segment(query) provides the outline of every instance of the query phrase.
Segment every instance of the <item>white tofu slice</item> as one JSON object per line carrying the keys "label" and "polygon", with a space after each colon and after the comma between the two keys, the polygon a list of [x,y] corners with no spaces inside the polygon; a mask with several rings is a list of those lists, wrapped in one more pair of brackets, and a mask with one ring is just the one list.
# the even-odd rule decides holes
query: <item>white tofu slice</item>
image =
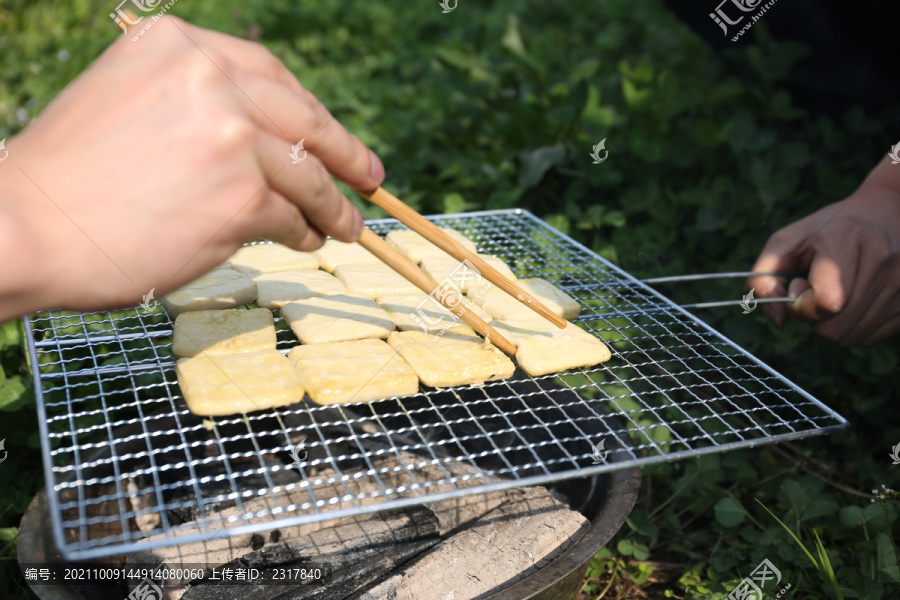
{"label": "white tofu slice", "polygon": [[[388,233],[385,239],[388,243],[406,255],[413,262],[419,265],[426,256],[450,256],[419,234],[411,230],[401,230]],[[473,252],[477,251],[476,244],[457,231],[451,228],[440,228],[456,241]]]}
{"label": "white tofu slice", "polygon": [[293,364],[300,380],[315,403],[326,405],[330,404],[367,402],[395,397],[409,396],[418,393],[418,379],[415,373],[391,347],[381,340],[368,339],[363,340],[302,346],[293,347],[287,356]]}
{"label": "white tofu slice", "polygon": [[338,266],[354,264],[379,264],[381,261],[358,243],[345,243],[332,239],[328,239],[322,247],[314,252],[319,261],[320,267],[331,274]]}
{"label": "white tofu slice", "polygon": [[[377,301],[388,313],[398,329],[402,331],[422,331],[428,333],[438,332],[447,329],[470,335],[476,335],[472,329],[432,297],[422,292],[412,294],[387,294],[379,297]],[[490,321],[491,317],[478,306],[463,296],[462,301],[469,310],[486,322]]]}
{"label": "white tofu slice", "polygon": [[420,331],[405,331],[391,333],[387,341],[415,371],[422,383],[432,387],[450,387],[459,385],[476,384],[512,377],[516,366],[502,351],[478,337],[449,331],[441,335],[424,333]]}
{"label": "white tofu slice", "polygon": [[195,311],[181,314],[176,318],[174,326],[173,353],[179,357],[190,357],[201,353],[214,354],[224,354],[272,350],[276,349],[276,334],[272,313],[266,309],[229,309],[223,310]]}
{"label": "white tofu slice", "polygon": [[280,244],[274,243],[267,243],[241,247],[231,258],[230,261],[234,269],[252,277],[260,274],[280,271],[301,269],[312,270],[318,269],[318,260],[313,253],[296,251]]}
{"label": "white tofu slice", "polygon": [[257,306],[271,309],[280,309],[285,303],[314,297],[345,293],[347,291],[344,285],[332,275],[320,270],[296,270],[268,273],[254,277],[258,290]]}
{"label": "white tofu slice", "polygon": [[245,275],[229,268],[217,268],[179,289],[170,293],[161,300],[168,313],[173,317],[187,311],[225,309],[234,308],[255,301],[257,296],[257,287],[255,282]]}
{"label": "white tofu slice", "polygon": [[490,325],[517,347],[515,358],[521,368],[530,375],[537,376],[582,367],[589,367],[609,360],[611,356],[610,350],[602,341],[570,322],[565,329],[560,329],[541,317],[526,319],[496,320]]}
{"label": "white tofu slice", "polygon": [[383,263],[367,265],[341,265],[335,269],[334,274],[346,287],[350,293],[360,293],[375,299],[385,294],[408,293],[414,293],[420,291],[417,287],[395,271]]}
{"label": "white tofu slice", "polygon": [[374,338],[385,339],[395,328],[394,323],[389,314],[369,297],[361,294],[340,294],[314,298],[284,304],[279,312],[303,344],[318,344]]}
{"label": "white tofu slice", "polygon": [[[512,319],[530,319],[538,314],[521,302],[495,286],[480,288],[476,293],[471,292],[467,295],[495,319],[505,320]],[[538,278],[520,279],[516,281],[517,285],[523,289],[546,306],[557,315],[566,320],[571,320],[577,317],[581,309],[580,304],[571,297],[545,280]]]}
{"label": "white tofu slice", "polygon": [[[460,262],[448,255],[439,256],[435,255],[422,258],[421,269],[439,283],[449,280],[464,293],[468,292],[476,286],[490,285],[489,281],[472,264]],[[509,280],[516,280],[516,276],[503,260],[491,255],[477,255]]]}
{"label": "white tofu slice", "polygon": [[249,412],[293,404],[302,400],[304,391],[290,362],[277,349],[256,352],[216,355],[201,354],[190,358],[179,359],[176,363],[176,372],[183,396],[190,411],[198,416],[222,416]]}

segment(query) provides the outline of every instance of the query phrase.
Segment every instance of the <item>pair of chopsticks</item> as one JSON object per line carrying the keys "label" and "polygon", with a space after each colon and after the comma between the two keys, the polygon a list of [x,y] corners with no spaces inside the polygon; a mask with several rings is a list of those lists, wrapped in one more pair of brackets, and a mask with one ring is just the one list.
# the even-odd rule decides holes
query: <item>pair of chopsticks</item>
{"label": "pair of chopsticks", "polygon": [[[356,191],[361,195],[459,261],[467,261],[486,279],[561,329],[566,327],[566,322],[512,281],[508,279],[478,256],[460,244],[427,219],[379,186],[373,191]],[[432,294],[440,285],[425,273],[402,253],[394,248],[365,226],[357,242],[402,276],[427,294],[433,295],[450,311],[508,355],[514,356],[517,348],[479,317],[460,303],[452,304],[447,301],[444,294]]]}

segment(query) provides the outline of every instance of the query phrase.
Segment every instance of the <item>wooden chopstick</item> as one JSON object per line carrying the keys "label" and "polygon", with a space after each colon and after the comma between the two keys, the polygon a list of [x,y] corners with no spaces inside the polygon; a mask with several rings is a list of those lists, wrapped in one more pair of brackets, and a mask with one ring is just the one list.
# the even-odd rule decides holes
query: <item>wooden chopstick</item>
{"label": "wooden chopstick", "polygon": [[421,235],[441,249],[460,261],[467,260],[486,279],[561,329],[566,327],[568,323],[512,281],[508,279],[474,253],[470,251],[421,215],[381,187],[371,191],[356,191],[389,214]]}
{"label": "wooden chopstick", "polygon": [[391,246],[368,228],[364,228],[358,243],[394,270],[427,294],[432,295],[454,314],[484,337],[488,339],[501,350],[510,356],[514,356],[517,348],[508,340],[492,328],[472,311],[467,309],[461,302],[454,304],[449,303],[444,294],[432,294],[439,284],[422,271],[403,254]]}

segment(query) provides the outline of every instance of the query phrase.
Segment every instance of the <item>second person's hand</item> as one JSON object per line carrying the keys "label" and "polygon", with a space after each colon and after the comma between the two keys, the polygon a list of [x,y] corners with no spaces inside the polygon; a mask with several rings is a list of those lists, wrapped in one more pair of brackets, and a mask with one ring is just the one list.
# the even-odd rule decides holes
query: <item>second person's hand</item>
{"label": "second person's hand", "polygon": [[900,332],[900,194],[894,189],[893,178],[898,174],[882,169],[880,174],[875,173],[853,194],[846,199],[828,206],[772,234],[754,266],[754,271],[808,271],[808,277],[793,279],[785,290],[784,282],[768,276],[751,277],[747,284],[760,297],[790,295],[798,298],[789,305],[770,304],[763,307],[767,315],[775,324],[782,325],[788,316],[810,323],[818,335],[842,345],[872,345]]}

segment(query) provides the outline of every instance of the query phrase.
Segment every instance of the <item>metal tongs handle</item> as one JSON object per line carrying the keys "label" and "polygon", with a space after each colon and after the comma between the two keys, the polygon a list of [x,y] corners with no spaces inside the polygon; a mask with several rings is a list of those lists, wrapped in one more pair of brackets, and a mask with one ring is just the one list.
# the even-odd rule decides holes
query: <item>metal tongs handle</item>
{"label": "metal tongs handle", "polygon": [[[670,276],[644,279],[639,282],[649,285],[664,283],[674,283],[729,278],[743,278],[761,276],[781,277],[790,278],[808,276],[806,272],[726,272],[724,273],[712,273]],[[682,308],[709,308],[729,306],[746,306],[749,299],[745,296],[742,300],[734,300],[710,302],[681,305]],[[752,299],[758,304],[793,302],[797,297],[789,296],[785,297],[759,298]]]}

